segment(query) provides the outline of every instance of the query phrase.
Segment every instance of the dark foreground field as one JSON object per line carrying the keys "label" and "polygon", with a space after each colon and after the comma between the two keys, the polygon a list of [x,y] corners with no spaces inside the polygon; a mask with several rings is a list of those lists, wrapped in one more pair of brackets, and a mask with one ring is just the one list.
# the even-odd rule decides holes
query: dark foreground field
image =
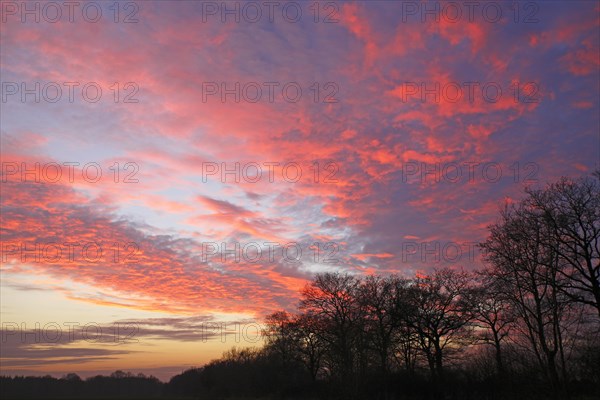
{"label": "dark foreground field", "polygon": [[83,380],[73,374],[67,379],[58,379],[50,377],[0,377],[0,398],[4,400],[40,400],[59,399],[82,400],[140,400],[151,399],[174,400],[375,400],[549,400],[594,400],[600,398],[600,388],[591,382],[572,382],[559,393],[552,390],[542,382],[533,380],[527,381],[517,378],[500,383],[495,380],[468,382],[468,376],[455,374],[444,383],[431,381],[427,374],[417,374],[411,377],[393,374],[387,381],[356,381],[343,386],[340,382],[326,381],[309,382],[296,372],[288,370],[287,380],[281,380],[282,375],[252,374],[260,370],[254,365],[249,369],[239,368],[228,376],[213,374],[210,368],[191,369],[173,378],[166,384],[153,377],[127,375],[118,377],[97,376]]}

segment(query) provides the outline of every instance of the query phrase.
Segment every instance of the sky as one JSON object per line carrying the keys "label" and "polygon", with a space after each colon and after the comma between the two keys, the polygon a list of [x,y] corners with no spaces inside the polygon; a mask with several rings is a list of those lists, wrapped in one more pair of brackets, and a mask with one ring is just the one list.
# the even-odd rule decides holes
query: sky
{"label": "sky", "polygon": [[472,270],[483,265],[477,245],[506,202],[518,201],[526,187],[539,187],[562,176],[584,176],[600,166],[600,5],[596,1],[496,2],[319,2],[81,1],[77,3],[2,1],[0,26],[1,120],[1,374],[62,375],[72,371],[86,377],[119,369],[167,378],[191,366],[201,366],[232,346],[260,346],[260,324],[271,311],[296,309],[300,290],[318,272],[336,271],[359,275],[396,273],[407,277],[444,267]]}

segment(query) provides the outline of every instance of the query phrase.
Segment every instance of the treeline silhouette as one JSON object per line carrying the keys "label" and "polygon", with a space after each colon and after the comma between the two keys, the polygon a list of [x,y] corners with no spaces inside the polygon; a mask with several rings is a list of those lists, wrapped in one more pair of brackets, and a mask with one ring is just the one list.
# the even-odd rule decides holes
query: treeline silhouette
{"label": "treeline silhouette", "polygon": [[43,398],[60,399],[95,398],[159,398],[164,391],[164,385],[161,381],[154,377],[141,374],[134,375],[130,373],[121,371],[116,371],[109,376],[98,375],[84,380],[74,373],[70,373],[60,379],[49,376],[39,377],[24,377],[20,376],[10,377],[0,376],[0,394],[3,399],[39,399]]}
{"label": "treeline silhouette", "polygon": [[[166,396],[189,396],[199,399],[472,399],[600,399],[600,175],[597,171],[596,176],[572,180],[565,178],[540,190],[527,190],[523,201],[506,204],[497,221],[489,227],[489,237],[480,245],[484,252],[485,267],[469,273],[458,268],[442,268],[410,278],[394,275],[361,277],[340,273],[320,273],[302,290],[297,312],[277,311],[265,318],[264,347],[256,349],[233,349],[201,368],[188,370],[162,385],[153,378],[130,377],[131,387],[139,387],[138,397],[145,390]],[[3,378],[14,385],[27,378]]]}

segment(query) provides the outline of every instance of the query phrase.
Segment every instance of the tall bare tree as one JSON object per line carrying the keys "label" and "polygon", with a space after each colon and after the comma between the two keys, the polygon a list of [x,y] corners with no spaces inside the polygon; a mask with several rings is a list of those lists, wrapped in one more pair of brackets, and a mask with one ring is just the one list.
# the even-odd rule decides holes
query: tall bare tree
{"label": "tall bare tree", "polygon": [[555,392],[558,393],[564,380],[559,376],[559,369],[565,375],[564,362],[564,352],[562,336],[564,332],[564,321],[569,304],[560,290],[560,276],[558,272],[560,265],[556,252],[550,247],[544,245],[545,237],[549,233],[548,228],[544,221],[533,217],[524,203],[508,207],[502,212],[500,221],[490,227],[490,237],[481,245],[486,252],[486,260],[491,263],[490,273],[496,281],[497,287],[502,288],[503,295],[509,298],[519,318],[523,333],[530,343],[530,347],[541,368],[546,374]]}
{"label": "tall bare tree", "polygon": [[396,333],[400,326],[400,321],[397,314],[396,308],[398,304],[395,294],[396,284],[395,285],[396,278],[392,277],[368,276],[364,281],[359,290],[359,300],[364,311],[365,319],[364,329],[367,342],[372,350],[376,352],[379,358],[379,365],[384,375],[389,372],[389,363],[394,351],[394,341],[397,337]]}
{"label": "tall bare tree", "polygon": [[480,329],[478,339],[485,344],[493,346],[497,373],[501,376],[505,374],[505,367],[503,357],[503,344],[509,335],[514,323],[514,310],[509,298],[504,292],[503,288],[499,286],[498,281],[494,280],[492,275],[483,270],[477,274],[478,285],[469,291],[468,302],[468,307],[472,315],[473,323]]}
{"label": "tall bare tree", "polygon": [[560,289],[573,300],[594,307],[600,318],[600,179],[585,177],[577,180],[563,178],[557,182],[549,185],[544,190],[528,190],[528,197],[525,201],[530,215],[542,218],[549,228],[548,236],[542,237],[544,245],[552,248],[564,265],[557,272],[562,276]]}
{"label": "tall bare tree", "polygon": [[307,314],[320,320],[322,329],[319,333],[321,339],[326,342],[330,351],[331,363],[337,370],[339,377],[344,382],[350,383],[356,369],[357,355],[355,351],[362,332],[362,310],[357,300],[360,280],[348,274],[332,273],[317,274],[313,281],[302,290],[301,295],[300,310]]}
{"label": "tall bare tree", "polygon": [[420,348],[427,359],[432,376],[438,378],[443,376],[446,349],[454,343],[466,338],[465,330],[470,319],[470,315],[466,308],[465,295],[470,282],[469,273],[445,268],[435,271],[431,276],[419,277],[415,278],[413,284],[410,288],[410,310],[406,317],[408,325],[412,328],[418,337]]}

